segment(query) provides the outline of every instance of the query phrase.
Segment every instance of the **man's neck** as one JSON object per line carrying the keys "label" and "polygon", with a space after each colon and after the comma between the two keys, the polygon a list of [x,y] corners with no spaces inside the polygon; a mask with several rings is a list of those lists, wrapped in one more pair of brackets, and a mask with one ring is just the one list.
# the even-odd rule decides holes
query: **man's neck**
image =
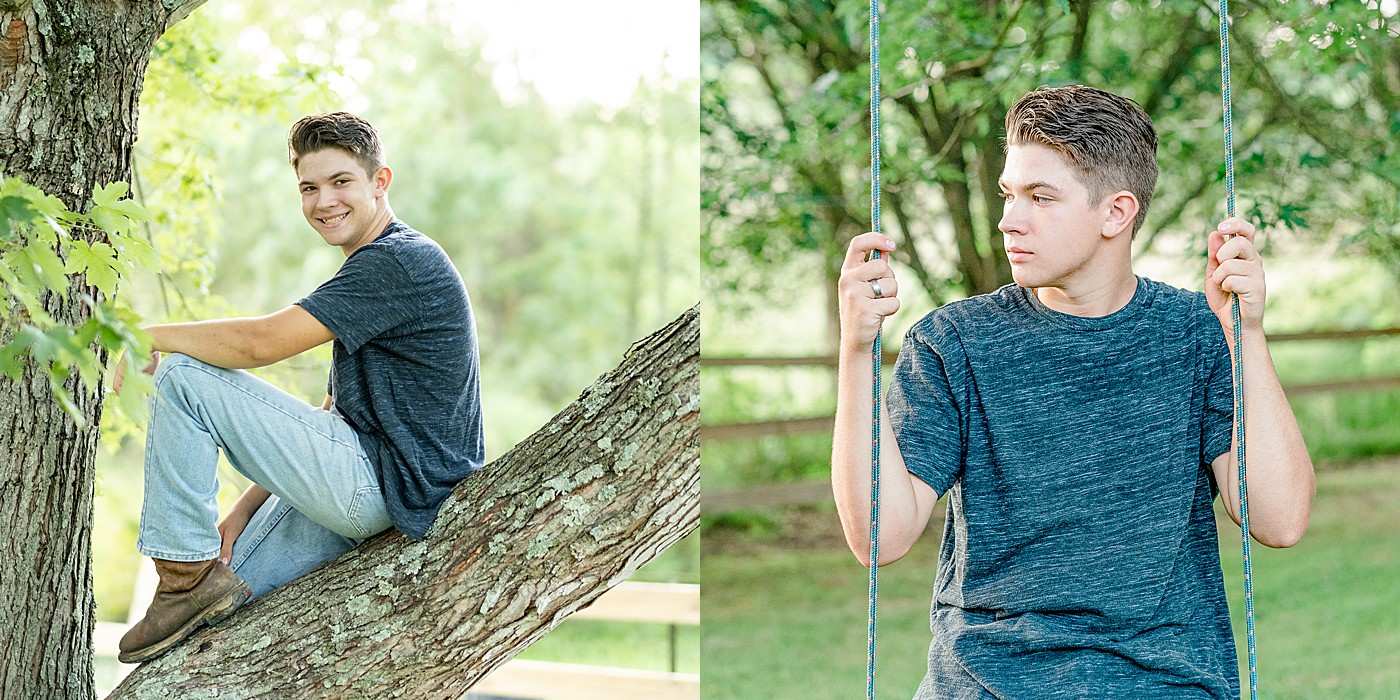
{"label": "man's neck", "polygon": [[386,205],[380,215],[367,232],[363,239],[352,244],[341,247],[343,253],[347,258],[360,248],[374,241],[395,218],[391,208],[387,205],[386,201]]}
{"label": "man's neck", "polygon": [[1122,267],[1116,274],[1071,284],[1061,287],[1041,287],[1033,290],[1037,297],[1046,307],[1058,312],[1080,317],[1101,317],[1109,315],[1123,308],[1132,300],[1137,288],[1137,279],[1130,267]]}

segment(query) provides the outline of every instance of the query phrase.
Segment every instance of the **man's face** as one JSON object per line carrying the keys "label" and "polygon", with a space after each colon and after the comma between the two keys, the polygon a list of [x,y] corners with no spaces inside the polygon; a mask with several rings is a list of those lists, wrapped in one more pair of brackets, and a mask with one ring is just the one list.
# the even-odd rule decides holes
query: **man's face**
{"label": "man's face", "polygon": [[1101,242],[1110,199],[1091,204],[1087,188],[1078,178],[1072,165],[1054,149],[1037,144],[1009,146],[1000,183],[1005,204],[998,228],[1004,233],[1004,246],[1011,265],[1013,279],[1020,286],[1029,288],[1061,287],[1086,268]]}
{"label": "man's face", "polygon": [[382,220],[387,209],[386,194],[390,176],[388,168],[382,168],[371,177],[354,157],[342,149],[332,147],[301,155],[297,165],[303,213],[308,222],[328,244],[340,247],[348,253],[373,240],[383,227]]}

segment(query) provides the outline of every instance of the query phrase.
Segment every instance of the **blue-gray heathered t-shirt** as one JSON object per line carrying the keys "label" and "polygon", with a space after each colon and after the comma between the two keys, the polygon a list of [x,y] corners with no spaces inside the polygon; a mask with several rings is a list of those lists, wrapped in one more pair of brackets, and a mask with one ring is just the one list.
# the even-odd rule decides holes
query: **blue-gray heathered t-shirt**
{"label": "blue-gray heathered t-shirt", "polygon": [[352,253],[334,276],[298,303],[336,335],[329,388],[334,408],[355,431],[379,475],[390,518],[397,529],[415,539],[423,538],[453,486],[484,463],[484,443],[480,401],[478,348],[470,302],[459,275],[440,245],[399,221],[391,222],[375,240]]}
{"label": "blue-gray heathered t-shirt", "polygon": [[916,699],[1239,698],[1237,662],[1221,572],[1212,503],[1217,492],[1208,463],[1230,449],[1232,387],[1225,335],[1202,295],[1138,277],[1137,293],[1125,307],[1105,317],[1078,318],[1046,308],[1030,290],[1015,285],[941,307],[921,320],[905,336],[888,398],[892,426],[908,469],[940,494],[948,493],[948,510],[933,596],[928,672]]}

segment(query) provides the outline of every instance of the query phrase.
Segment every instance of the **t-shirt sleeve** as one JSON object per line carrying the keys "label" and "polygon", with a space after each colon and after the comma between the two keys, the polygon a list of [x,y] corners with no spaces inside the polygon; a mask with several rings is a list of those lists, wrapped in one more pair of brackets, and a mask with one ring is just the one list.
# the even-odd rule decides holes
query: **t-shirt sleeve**
{"label": "t-shirt sleeve", "polygon": [[1231,449],[1234,412],[1232,365],[1226,340],[1218,321],[1207,308],[1202,323],[1205,340],[1203,344],[1206,355],[1205,361],[1208,368],[1205,394],[1206,404],[1203,417],[1202,436],[1202,463],[1208,464]]}
{"label": "t-shirt sleeve", "polygon": [[906,334],[895,367],[887,399],[892,428],[907,470],[930,486],[941,497],[961,476],[964,453],[961,423],[943,356],[916,332],[917,327]]}
{"label": "t-shirt sleeve", "polygon": [[297,303],[333,332],[348,352],[353,353],[366,342],[420,316],[417,290],[404,267],[391,253],[367,247],[353,254],[333,277]]}

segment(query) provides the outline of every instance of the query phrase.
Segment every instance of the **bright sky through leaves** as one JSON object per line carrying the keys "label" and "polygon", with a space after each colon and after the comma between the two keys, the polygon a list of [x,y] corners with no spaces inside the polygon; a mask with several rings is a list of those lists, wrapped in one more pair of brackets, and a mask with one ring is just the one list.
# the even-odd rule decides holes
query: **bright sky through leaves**
{"label": "bright sky through leaves", "polygon": [[[495,66],[494,84],[507,100],[517,97],[523,84],[532,83],[547,101],[562,107],[589,100],[610,107],[624,106],[641,78],[654,78],[664,72],[678,79],[699,78],[698,3],[682,0],[605,0],[586,4],[561,0],[516,0],[504,3],[479,0],[406,0],[395,5],[392,11],[410,16],[447,16],[453,33],[466,42],[482,44],[484,57]],[[359,55],[363,34],[373,34],[374,20],[353,7],[328,18],[324,13],[310,13],[301,20],[302,30],[313,40],[335,33],[337,55],[348,75],[330,78],[331,88],[349,99],[347,105],[354,110],[358,85],[371,78],[373,66]],[[255,25],[243,29],[235,43],[242,53],[260,57],[259,74],[272,76],[287,52],[313,64],[321,58],[307,45],[294,49],[272,46],[266,30]],[[244,10],[232,1],[221,8],[225,20],[241,16]],[[411,51],[405,51],[403,60],[412,62]]]}
{"label": "bright sky through leaves", "polygon": [[486,37],[485,56],[498,66],[494,82],[508,99],[520,81],[532,82],[550,103],[571,104],[587,99],[614,107],[625,104],[639,78],[659,75],[663,66],[671,76],[679,78],[698,77],[698,43],[699,3],[685,0],[607,0],[603,2],[582,3],[563,0],[519,0],[507,3],[490,3],[473,0],[461,0],[457,32],[478,31]]}

